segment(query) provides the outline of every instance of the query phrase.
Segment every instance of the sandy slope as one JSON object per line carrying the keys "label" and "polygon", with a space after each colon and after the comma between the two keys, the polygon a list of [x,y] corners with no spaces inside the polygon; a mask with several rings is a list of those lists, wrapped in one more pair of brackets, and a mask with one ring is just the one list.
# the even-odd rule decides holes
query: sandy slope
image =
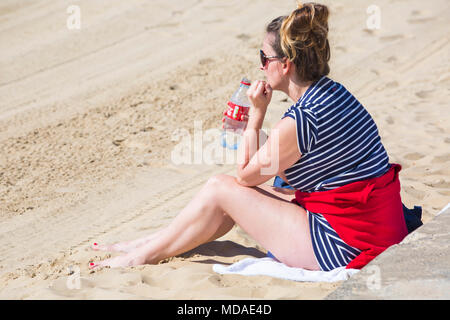
{"label": "sandy slope", "polygon": [[[90,260],[109,256],[90,251],[88,245],[94,241],[105,243],[135,238],[155,231],[168,223],[211,175],[222,173],[234,174],[233,164],[187,165],[176,166],[171,160],[171,153],[179,142],[171,138],[178,127],[194,133],[194,120],[202,121],[203,129],[218,128],[225,103],[244,74],[253,79],[261,78],[257,54],[265,24],[278,15],[287,13],[292,9],[293,1],[218,1],[79,1],[82,15],[82,30],[69,31],[66,27],[68,1],[5,1],[0,3],[0,142],[0,298],[88,298],[282,298],[307,299],[324,297],[339,284],[298,283],[262,277],[219,276],[212,271],[212,262],[230,263],[248,256],[260,256],[265,251],[238,228],[220,240],[155,266],[89,272],[86,265]],[[384,1],[378,2],[381,10],[381,30],[368,30],[366,25],[368,1],[327,1],[331,10],[332,77],[350,89],[375,118],[392,162],[402,163],[402,195],[405,205],[422,205],[426,222],[450,201],[449,104],[450,69],[448,19],[450,7],[445,0],[433,0],[431,6],[423,6],[421,1]],[[270,128],[290,105],[282,94],[276,93],[264,126]],[[74,291],[67,281],[80,274],[81,288]]]}

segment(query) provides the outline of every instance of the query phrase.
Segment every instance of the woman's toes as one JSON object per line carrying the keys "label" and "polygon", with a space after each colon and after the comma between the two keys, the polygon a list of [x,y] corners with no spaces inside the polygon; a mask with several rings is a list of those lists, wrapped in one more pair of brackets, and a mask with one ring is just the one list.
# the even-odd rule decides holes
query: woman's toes
{"label": "woman's toes", "polygon": [[111,251],[112,247],[111,249],[112,246],[102,245],[97,244],[99,243],[93,243],[91,247],[93,250],[98,251]]}
{"label": "woman's toes", "polygon": [[100,245],[97,243],[93,243],[91,246],[92,249],[96,251],[105,251],[120,252],[121,250],[117,248],[116,249],[116,245]]}
{"label": "woman's toes", "polygon": [[119,256],[98,262],[91,262],[89,265],[89,269],[94,269],[100,267],[111,267],[109,268],[126,267],[135,266],[145,264],[145,256],[125,254],[127,255],[125,255]]}

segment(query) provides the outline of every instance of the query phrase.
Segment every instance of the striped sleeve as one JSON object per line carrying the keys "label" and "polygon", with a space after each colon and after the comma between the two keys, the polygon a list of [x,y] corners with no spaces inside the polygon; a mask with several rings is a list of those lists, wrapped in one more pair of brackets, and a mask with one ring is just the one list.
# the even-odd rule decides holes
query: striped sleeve
{"label": "striped sleeve", "polygon": [[300,153],[304,155],[312,151],[318,139],[317,125],[317,121],[315,116],[310,110],[306,110],[302,108],[297,107],[295,108],[291,108],[283,115],[282,119],[286,117],[290,117],[294,119],[296,124],[297,138],[297,142]]}

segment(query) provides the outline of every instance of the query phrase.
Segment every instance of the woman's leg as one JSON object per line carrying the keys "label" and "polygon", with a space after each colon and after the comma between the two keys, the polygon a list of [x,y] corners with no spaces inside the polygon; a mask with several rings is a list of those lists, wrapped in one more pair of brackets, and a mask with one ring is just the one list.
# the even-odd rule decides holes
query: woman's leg
{"label": "woman's leg", "polygon": [[143,237],[134,240],[115,243],[110,245],[101,245],[97,243],[94,243],[91,247],[93,250],[98,251],[122,252],[126,253],[131,251],[144,244],[154,239],[160,234],[162,230],[159,230],[159,231]]}
{"label": "woman's leg", "polygon": [[[134,240],[115,243],[110,245],[102,245],[95,243],[90,247],[96,251],[122,252],[127,253],[132,251],[145,244],[146,244],[155,239],[166,231],[166,228],[165,228],[151,234]],[[225,217],[223,222],[216,232],[207,242],[209,242],[221,237],[227,233],[234,225],[234,221],[229,217]]]}
{"label": "woman's leg", "polygon": [[174,219],[170,225],[154,239],[125,255],[106,260],[95,264],[90,267],[103,266],[117,267],[152,263],[156,263],[166,258],[178,255],[221,236],[230,230],[236,222],[245,231],[264,247],[269,250],[281,261],[289,265],[315,270],[319,269],[313,252],[305,209],[288,201],[293,198],[292,193],[267,186],[249,188],[239,185],[234,177],[225,175],[219,175],[210,179],[200,191]]}

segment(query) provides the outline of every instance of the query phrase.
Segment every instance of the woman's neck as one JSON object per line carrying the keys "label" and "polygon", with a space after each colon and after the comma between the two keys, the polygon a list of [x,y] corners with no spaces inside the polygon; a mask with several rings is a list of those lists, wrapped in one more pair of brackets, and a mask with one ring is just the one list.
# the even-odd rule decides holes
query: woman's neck
{"label": "woman's neck", "polygon": [[297,102],[308,89],[311,84],[313,83],[312,81],[306,82],[291,80],[288,85],[286,94],[295,102]]}

